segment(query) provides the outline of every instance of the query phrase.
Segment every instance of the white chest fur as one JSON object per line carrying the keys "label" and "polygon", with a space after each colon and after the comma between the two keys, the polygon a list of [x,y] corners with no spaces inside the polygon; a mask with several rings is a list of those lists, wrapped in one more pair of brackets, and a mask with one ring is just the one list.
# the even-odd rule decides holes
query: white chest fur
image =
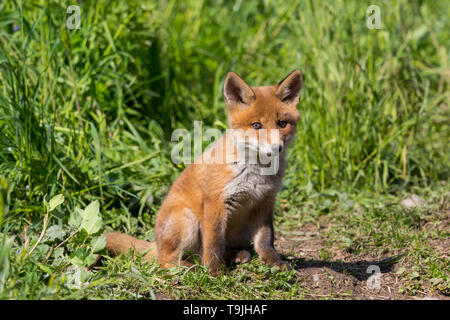
{"label": "white chest fur", "polygon": [[284,174],[284,164],[281,164],[279,169],[275,174],[269,175],[261,174],[261,168],[258,164],[238,163],[229,164],[236,176],[228,183],[224,191],[224,195],[226,200],[227,208],[230,212],[238,211],[242,208],[250,208],[256,205],[269,195],[274,194],[280,190],[282,178]]}

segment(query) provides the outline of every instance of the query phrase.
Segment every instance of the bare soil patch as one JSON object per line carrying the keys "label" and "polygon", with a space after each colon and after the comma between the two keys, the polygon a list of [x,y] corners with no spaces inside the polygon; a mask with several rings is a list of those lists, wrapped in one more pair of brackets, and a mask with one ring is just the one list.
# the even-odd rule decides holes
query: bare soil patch
{"label": "bare soil patch", "polygon": [[[450,297],[435,293],[431,294],[425,291],[414,296],[399,293],[399,288],[401,284],[401,278],[395,272],[400,268],[399,257],[402,253],[387,255],[377,258],[367,254],[353,254],[335,247],[327,250],[332,252],[332,258],[324,260],[320,258],[320,252],[326,240],[319,236],[310,238],[305,237],[301,240],[280,235],[275,242],[276,249],[294,263],[297,276],[309,291],[307,298],[314,299],[322,299],[326,298],[337,299],[368,300],[379,299],[384,300],[399,299],[403,300],[438,299],[450,300]],[[435,246],[438,251],[449,253],[450,239],[435,240]],[[293,232],[295,233],[308,235],[314,232],[314,227],[306,226]],[[379,285],[378,287],[374,269],[379,271]]]}

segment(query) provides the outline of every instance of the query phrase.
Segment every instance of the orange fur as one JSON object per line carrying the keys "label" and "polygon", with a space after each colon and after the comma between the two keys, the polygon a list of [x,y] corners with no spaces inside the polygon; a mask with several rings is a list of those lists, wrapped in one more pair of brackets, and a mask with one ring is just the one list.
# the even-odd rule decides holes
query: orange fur
{"label": "orange fur", "polygon": [[[280,187],[285,168],[286,147],[295,135],[299,114],[297,107],[302,86],[302,76],[300,71],[296,70],[277,85],[260,87],[250,87],[237,74],[230,72],[225,80],[224,91],[225,101],[228,109],[229,125],[231,129],[253,130],[258,147],[281,149],[279,170],[274,175],[260,176],[258,172],[260,166],[236,161],[237,147],[226,148],[226,140],[231,136],[228,132],[213,147],[204,152],[203,158],[207,159],[216,156],[220,163],[195,163],[188,166],[180,175],[173,184],[157,215],[155,231],[156,243],[141,241],[130,236],[118,233],[106,234],[108,252],[112,254],[122,253],[134,248],[138,251],[148,251],[144,257],[151,259],[156,258],[162,267],[176,266],[181,257],[182,264],[190,265],[190,254],[196,255],[214,274],[225,269],[226,263],[237,262],[247,262],[251,257],[247,250],[253,241],[255,250],[262,261],[270,265],[287,266],[280,258],[273,246],[273,229],[272,216],[275,197]],[[256,121],[268,132],[276,129],[280,139],[262,144],[260,135],[261,131],[252,127]],[[281,127],[280,121],[285,121],[286,125]],[[231,159],[226,157],[231,154]]]}

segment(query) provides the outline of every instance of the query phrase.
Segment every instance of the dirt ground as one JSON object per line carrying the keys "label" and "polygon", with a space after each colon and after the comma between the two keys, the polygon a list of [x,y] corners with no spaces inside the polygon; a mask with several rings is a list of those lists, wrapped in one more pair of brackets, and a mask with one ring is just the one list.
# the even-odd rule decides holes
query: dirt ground
{"label": "dirt ground", "polygon": [[[296,240],[284,237],[281,233],[275,243],[276,249],[294,262],[297,276],[311,293],[306,298],[313,299],[329,298],[334,299],[371,300],[375,299],[380,300],[406,300],[438,299],[450,300],[450,297],[435,293],[431,295],[420,291],[414,296],[398,293],[401,285],[401,278],[396,273],[400,266],[397,258],[401,253],[388,255],[375,259],[369,255],[359,254],[355,255],[338,249],[333,248],[333,257],[325,261],[319,258],[319,253],[326,240],[319,238]],[[450,256],[450,239],[435,240],[434,247],[445,255]],[[313,228],[306,227],[296,231],[300,233],[309,234]]]}

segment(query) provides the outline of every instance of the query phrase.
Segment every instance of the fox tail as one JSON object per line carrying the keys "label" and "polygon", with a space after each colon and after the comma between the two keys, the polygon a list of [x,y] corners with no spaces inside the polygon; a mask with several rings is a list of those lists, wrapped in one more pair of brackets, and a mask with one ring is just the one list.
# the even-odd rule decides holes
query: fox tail
{"label": "fox tail", "polygon": [[134,250],[140,253],[145,253],[144,258],[148,260],[152,260],[154,261],[157,257],[157,252],[156,243],[137,239],[129,235],[117,232],[110,233],[105,233],[106,241],[106,248],[109,254],[113,256],[124,253],[128,252],[130,250]]}

